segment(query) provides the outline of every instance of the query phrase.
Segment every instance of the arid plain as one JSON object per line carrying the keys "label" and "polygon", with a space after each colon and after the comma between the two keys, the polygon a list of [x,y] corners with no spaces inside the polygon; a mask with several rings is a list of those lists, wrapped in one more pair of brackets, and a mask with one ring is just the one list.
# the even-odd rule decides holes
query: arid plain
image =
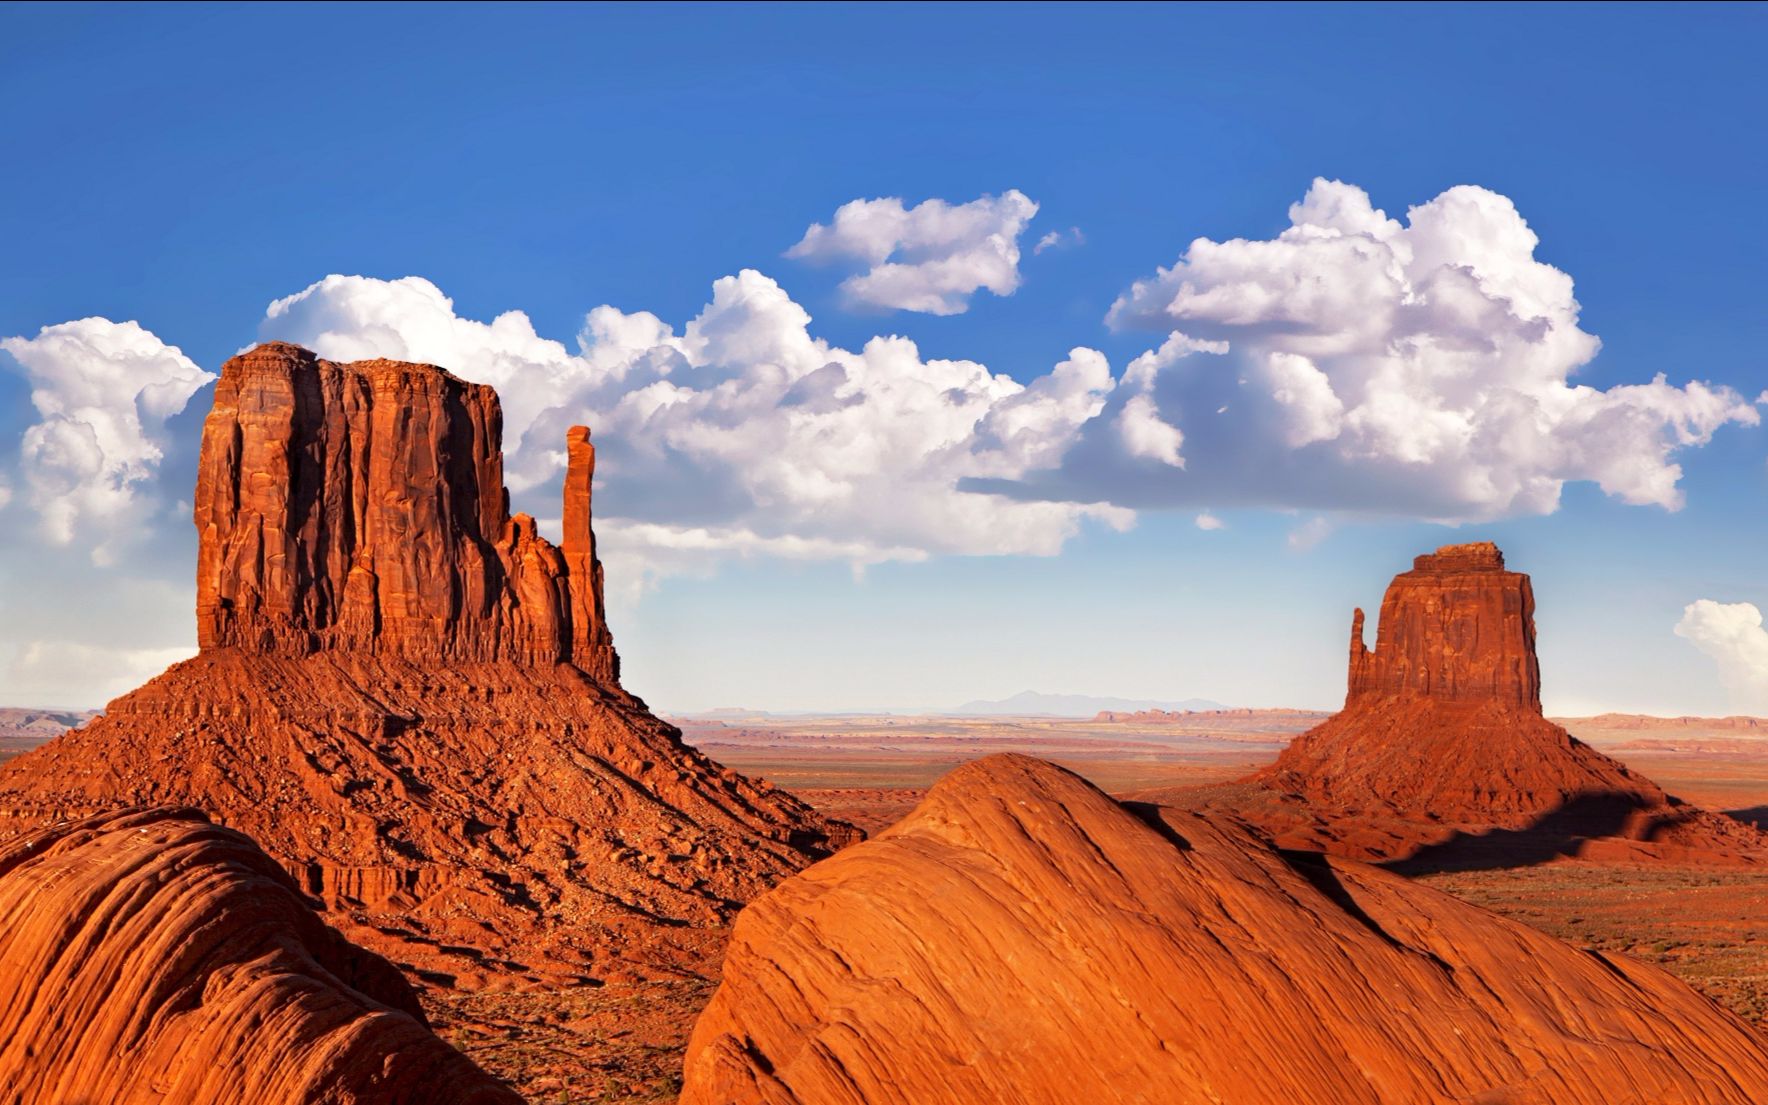
{"label": "arid plain", "polygon": [[[961,764],[1000,752],[1016,752],[1060,763],[1112,793],[1215,784],[1243,777],[1274,758],[1295,735],[1329,715],[1321,710],[1237,710],[1144,717],[1095,718],[865,714],[787,715],[731,710],[673,719],[689,744],[737,771],[774,782],[830,815],[875,833],[914,808],[934,782]],[[1565,857],[1544,864],[1416,875],[1423,882],[1573,944],[1623,954],[1663,967],[1768,1032],[1768,869],[1602,861]],[[545,992],[428,990],[419,994],[440,1035],[537,1102],[674,1101],[688,1032],[716,986],[720,959],[715,953],[676,979],[628,980]],[[1611,716],[1555,719],[1579,738],[1701,807],[1760,823],[1768,822],[1768,720]],[[86,716],[30,710],[31,728],[7,730],[0,760],[54,736],[53,718],[87,721]]]}

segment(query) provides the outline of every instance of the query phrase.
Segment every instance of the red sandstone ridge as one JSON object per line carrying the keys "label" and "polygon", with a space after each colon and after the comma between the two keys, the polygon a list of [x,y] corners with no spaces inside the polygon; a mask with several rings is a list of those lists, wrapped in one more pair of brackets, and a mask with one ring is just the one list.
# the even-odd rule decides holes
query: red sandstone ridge
{"label": "red sandstone ridge", "polygon": [[681,1105],[1065,1105],[1076,1102],[1392,1105],[1740,1105],[1768,1100],[1768,1046],[1746,1025],[1668,974],[1626,958],[1580,950],[1400,877],[1353,862],[1281,854],[1235,822],[1156,807],[1124,807],[1055,765],[1019,756],[992,756],[952,771],[903,822],[787,881],[751,905],[738,920],[721,985],[690,1041]]}
{"label": "red sandstone ridge", "polygon": [[500,408],[494,392],[429,366],[380,361],[335,365],[294,346],[268,343],[226,363],[204,429],[197,494],[199,655],[109,705],[103,718],[0,767],[0,833],[112,807],[187,804],[251,835],[327,907],[349,936],[402,962],[473,985],[492,975],[583,977],[684,962],[682,950],[777,880],[858,836],[787,794],[713,764],[620,687],[590,518],[594,449],[584,428],[569,433],[562,549],[547,542],[526,514],[509,515],[502,478]]}
{"label": "red sandstone ridge", "polygon": [[199,1102],[209,1105],[383,1105],[420,1100],[444,1105],[519,1105],[519,1098],[428,1031],[412,990],[390,963],[351,945],[320,921],[282,870],[242,835],[210,824],[194,811],[157,809],[100,816],[28,835],[0,847],[0,958],[5,980],[0,1017],[0,1098],[22,1105]]}
{"label": "red sandstone ridge", "polygon": [[1507,570],[1498,547],[1485,542],[1445,547],[1416,559],[1413,570],[1395,577],[1383,600],[1376,648],[1365,647],[1363,611],[1353,615],[1347,698],[1342,711],[1294,740],[1276,761],[1249,780],[1267,795],[1244,794],[1234,804],[1293,846],[1325,848],[1360,858],[1409,857],[1422,847],[1480,834],[1489,848],[1547,847],[1557,851],[1583,851],[1594,838],[1634,841],[1633,855],[1681,853],[1687,849],[1736,858],[1768,853],[1767,837],[1737,822],[1681,804],[1651,782],[1572,737],[1542,716],[1532,588],[1527,575]]}

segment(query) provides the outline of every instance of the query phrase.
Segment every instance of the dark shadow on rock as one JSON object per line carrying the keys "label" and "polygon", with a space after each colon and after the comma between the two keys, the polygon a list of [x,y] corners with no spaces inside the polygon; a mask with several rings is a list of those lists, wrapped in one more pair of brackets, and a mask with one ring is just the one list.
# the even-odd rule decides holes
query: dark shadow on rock
{"label": "dark shadow on rock", "polygon": [[1488,870],[1538,865],[1559,858],[1578,854],[1586,843],[1595,838],[1626,836],[1647,842],[1686,818],[1673,807],[1643,826],[1636,821],[1644,807],[1635,795],[1607,792],[1579,794],[1520,829],[1495,828],[1479,831],[1459,831],[1443,842],[1425,846],[1412,855],[1380,864],[1384,868],[1408,876],[1455,871]]}
{"label": "dark shadow on rock", "polygon": [[1768,830],[1768,805],[1724,811],[1724,815],[1763,830]]}
{"label": "dark shadow on rock", "polygon": [[1282,849],[1278,849],[1279,854],[1288,866],[1351,917],[1390,946],[1397,948],[1404,946],[1392,937],[1372,918],[1367,914],[1342,882],[1325,857],[1318,853]]}

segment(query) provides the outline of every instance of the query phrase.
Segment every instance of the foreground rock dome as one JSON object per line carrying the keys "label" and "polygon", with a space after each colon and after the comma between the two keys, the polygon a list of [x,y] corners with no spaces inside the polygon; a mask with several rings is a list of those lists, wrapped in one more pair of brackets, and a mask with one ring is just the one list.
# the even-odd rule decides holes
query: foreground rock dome
{"label": "foreground rock dome", "polygon": [[212,825],[197,812],[162,809],[103,815],[25,835],[0,847],[0,1089],[7,1102],[124,1105],[200,1102],[206,1105],[393,1105],[419,1101],[443,1105],[520,1105],[520,1098],[428,1031],[411,988],[390,963],[349,943],[321,922],[283,870],[241,834]]}
{"label": "foreground rock dome", "polygon": [[1267,1105],[1744,1105],[1768,1100],[1768,1045],[1747,1025],[1666,973],[1622,957],[1583,950],[1358,862],[1281,853],[1232,819],[1115,802],[1063,768],[1022,756],[993,756],[955,769],[902,822],[787,881],[752,904],[738,920],[722,983],[690,1041],[681,1105],[1070,1105],[1074,1102]]}

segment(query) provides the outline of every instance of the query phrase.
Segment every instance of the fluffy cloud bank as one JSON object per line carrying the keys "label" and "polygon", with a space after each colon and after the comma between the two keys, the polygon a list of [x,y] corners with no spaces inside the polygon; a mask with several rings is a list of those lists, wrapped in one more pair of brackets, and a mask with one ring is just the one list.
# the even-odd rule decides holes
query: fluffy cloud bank
{"label": "fluffy cloud bank", "polygon": [[425,280],[332,276],[270,306],[261,336],[299,342],[330,358],[396,357],[441,363],[466,378],[496,385],[504,399],[509,476],[520,504],[546,518],[554,512],[565,427],[579,421],[592,425],[598,444],[598,514],[610,550],[655,573],[734,554],[846,560],[856,565],[950,553],[1055,553],[1088,517],[1127,526],[1131,513],[1105,505],[1022,501],[961,490],[967,478],[1018,479],[1037,468],[1058,466],[1081,425],[1100,414],[1115,383],[1103,355],[1080,347],[1048,373],[1024,385],[972,361],[925,359],[908,338],[876,336],[857,351],[840,348],[810,334],[810,315],[767,276],[748,270],[715,282],[707,307],[678,330],[652,314],[601,306],[588,313],[574,352],[537,334],[525,314],[510,311],[487,323],[460,318],[443,292]]}
{"label": "fluffy cloud bank", "polygon": [[[986,196],[957,206],[934,198],[907,209],[899,197],[852,201],[838,209],[830,225],[813,224],[785,256],[815,262],[857,261],[870,267],[842,282],[841,289],[849,303],[877,308],[949,315],[966,312],[971,295],[984,288],[999,296],[1011,295],[1019,286],[1020,237],[1039,206],[1018,190],[1010,190],[998,197]],[[1038,252],[1062,238],[1059,234],[1036,247]]]}
{"label": "fluffy cloud bank", "polygon": [[[594,425],[608,477],[601,502],[613,545],[646,555],[652,571],[733,554],[848,560],[857,565],[951,553],[1052,553],[1090,517],[1126,527],[1138,508],[1260,507],[1309,512],[1290,543],[1306,549],[1348,517],[1381,515],[1458,522],[1554,512],[1567,481],[1591,481],[1624,503],[1680,507],[1678,451],[1703,444],[1725,424],[1758,424],[1755,406],[1728,387],[1656,380],[1601,389],[1572,382],[1600,345],[1580,327],[1571,277],[1534,257],[1537,238],[1507,198],[1477,187],[1456,187],[1392,220],[1354,186],[1319,179],[1289,212],[1290,227],[1271,240],[1194,241],[1176,263],[1128,289],[1108,316],[1119,330],[1159,328],[1165,337],[1114,377],[1102,353],[1080,346],[1050,371],[1023,384],[973,361],[926,359],[908,338],[881,336],[847,350],[812,335],[809,314],[774,281],[751,269],[716,282],[707,307],[679,327],[648,313],[601,306],[589,312],[574,347],[539,335],[519,310],[485,322],[458,317],[449,298],[426,280],[332,276],[271,305],[261,335],[301,342],[332,358],[384,356],[433,361],[498,387],[504,398],[512,484],[545,517],[560,468],[563,427],[581,419]],[[794,253],[853,256],[884,266],[908,244],[954,256],[980,236],[1012,243],[1036,205],[1011,194],[960,206],[860,200],[809,233]]]}
{"label": "fluffy cloud bank", "polygon": [[1157,329],[1169,335],[1161,346],[1133,362],[1102,416],[1089,425],[1061,471],[993,489],[1027,497],[1114,502],[1131,507],[1245,504],[1461,521],[1553,512],[1567,481],[1591,481],[1619,500],[1674,509],[1682,504],[1677,450],[1706,443],[1726,423],[1758,424],[1755,407],[1730,388],[1695,382],[1675,387],[1664,378],[1602,390],[1570,381],[1600,348],[1597,338],[1581,329],[1571,277],[1534,257],[1537,238],[1509,199],[1480,187],[1458,186],[1409,211],[1403,223],[1374,208],[1366,192],[1348,184],[1318,179],[1289,213],[1290,226],[1271,240],[1193,241],[1175,264],[1132,286],[1113,306],[1107,321],[1120,330]]}
{"label": "fluffy cloud bank", "polygon": [[1755,605],[1747,602],[1728,604],[1702,599],[1688,605],[1674,631],[1676,635],[1688,640],[1714,660],[1722,682],[1731,694],[1736,708],[1753,712],[1768,711],[1768,629],[1764,629],[1762,613]]}
{"label": "fluffy cloud bank", "polygon": [[42,535],[56,545],[68,545],[83,531],[92,540],[95,560],[113,555],[112,539],[123,536],[147,506],[141,493],[163,460],[167,421],[182,410],[192,395],[214,376],[137,324],[92,317],[42,328],[35,338],[0,338],[0,348],[14,360],[30,384],[32,402],[40,418],[23,432],[17,468]]}

